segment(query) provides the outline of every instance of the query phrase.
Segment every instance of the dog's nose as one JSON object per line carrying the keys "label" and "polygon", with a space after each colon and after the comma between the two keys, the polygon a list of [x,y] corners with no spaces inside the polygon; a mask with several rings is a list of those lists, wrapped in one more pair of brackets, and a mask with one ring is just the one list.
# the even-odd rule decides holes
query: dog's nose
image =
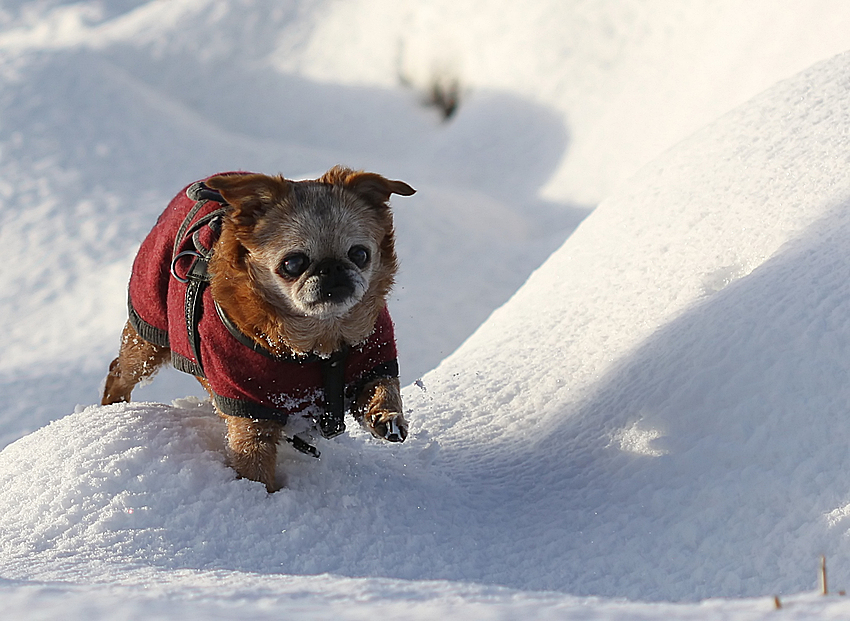
{"label": "dog's nose", "polygon": [[343,263],[335,259],[324,259],[317,264],[315,272],[321,277],[334,277],[340,275],[345,274],[345,267]]}
{"label": "dog's nose", "polygon": [[335,302],[341,302],[345,300],[354,293],[354,285],[345,266],[341,261],[334,259],[325,259],[318,263],[315,268],[315,273],[319,279],[320,295],[323,300]]}

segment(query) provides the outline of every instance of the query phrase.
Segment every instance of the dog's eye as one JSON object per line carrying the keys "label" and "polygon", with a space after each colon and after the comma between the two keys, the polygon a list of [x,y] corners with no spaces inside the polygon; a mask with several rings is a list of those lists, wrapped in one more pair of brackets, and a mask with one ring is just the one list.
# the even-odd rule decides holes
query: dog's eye
{"label": "dog's eye", "polygon": [[284,258],[279,269],[282,275],[293,278],[297,278],[305,272],[310,262],[308,257],[302,253],[295,253]]}
{"label": "dog's eye", "polygon": [[370,257],[368,249],[362,246],[354,246],[349,250],[348,257],[357,267],[362,269],[368,264]]}

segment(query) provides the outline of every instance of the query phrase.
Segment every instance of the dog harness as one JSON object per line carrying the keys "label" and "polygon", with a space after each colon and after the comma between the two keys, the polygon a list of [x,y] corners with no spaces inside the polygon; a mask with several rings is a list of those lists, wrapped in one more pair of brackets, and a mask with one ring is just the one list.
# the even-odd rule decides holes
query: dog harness
{"label": "dog harness", "polygon": [[[218,410],[227,415],[285,423],[291,415],[305,415],[316,420],[320,433],[325,437],[333,437],[345,431],[344,412],[365,384],[376,379],[398,377],[397,353],[392,322],[386,307],[379,314],[372,334],[361,343],[352,345],[325,358],[314,354],[278,356],[240,331],[212,297],[207,268],[229,207],[220,194],[196,181],[172,200],[142,244],[134,262],[129,287],[129,321],[141,338],[155,345],[170,348],[173,367],[207,381]],[[288,439],[298,450],[318,456],[317,450],[297,436]]]}

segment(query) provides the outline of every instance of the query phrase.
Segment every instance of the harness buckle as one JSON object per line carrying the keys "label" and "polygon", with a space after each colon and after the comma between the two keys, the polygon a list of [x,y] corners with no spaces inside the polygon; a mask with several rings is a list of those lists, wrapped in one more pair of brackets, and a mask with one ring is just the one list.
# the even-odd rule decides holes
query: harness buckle
{"label": "harness buckle", "polygon": [[329,439],[342,434],[346,428],[343,420],[332,415],[322,415],[318,422],[320,434],[325,438]]}
{"label": "harness buckle", "polygon": [[316,458],[320,458],[320,453],[318,449],[299,436],[295,434],[294,436],[285,438],[287,442],[291,444],[298,451]]}
{"label": "harness buckle", "polygon": [[[192,281],[205,282],[209,280],[207,269],[208,259],[198,252],[194,250],[188,250],[178,253],[171,262],[170,272],[173,277],[182,284],[186,284]],[[186,272],[185,278],[177,274],[177,261],[186,256],[191,256],[195,258]]]}

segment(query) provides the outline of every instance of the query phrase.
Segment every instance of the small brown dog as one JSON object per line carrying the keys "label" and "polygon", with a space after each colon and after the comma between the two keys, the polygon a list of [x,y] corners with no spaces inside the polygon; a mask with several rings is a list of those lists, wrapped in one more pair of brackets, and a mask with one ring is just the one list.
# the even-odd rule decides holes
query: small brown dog
{"label": "small brown dog", "polygon": [[346,409],[375,436],[398,442],[405,440],[408,426],[402,414],[395,341],[386,303],[397,269],[392,216],[388,203],[391,194],[408,196],[416,192],[407,183],[336,166],[317,180],[299,181],[248,173],[224,173],[193,184],[172,200],[144,241],[135,260],[129,288],[129,319],[124,329],[119,355],[109,367],[102,404],[128,401],[137,382],[150,377],[169,359],[176,368],[196,376],[209,393],[218,413],[226,420],[229,461],[240,476],[264,483],[269,492],[279,489],[275,476],[277,445],[284,438],[302,451],[319,454],[300,434],[287,435],[295,419],[330,438],[344,431],[343,415]]}

